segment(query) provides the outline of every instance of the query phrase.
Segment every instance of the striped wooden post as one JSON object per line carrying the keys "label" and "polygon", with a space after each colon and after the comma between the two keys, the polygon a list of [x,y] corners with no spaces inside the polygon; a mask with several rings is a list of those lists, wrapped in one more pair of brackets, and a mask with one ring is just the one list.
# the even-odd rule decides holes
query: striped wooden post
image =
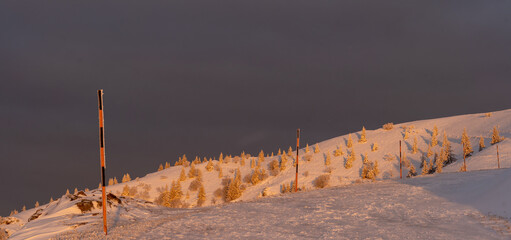
{"label": "striped wooden post", "polygon": [[295,192],[299,191],[298,190],[298,173],[299,157],[299,143],[300,133],[300,129],[297,129],[297,137],[296,154],[296,168],[295,185]]}
{"label": "striped wooden post", "polygon": [[103,218],[104,230],[106,236],[107,234],[107,222],[106,203],[106,199],[105,180],[106,182],[105,170],[106,166],[105,165],[105,151],[104,130],[104,126],[103,103],[103,90],[101,89],[99,90],[98,91],[98,100],[99,122],[99,126],[100,148],[101,169],[102,187],[102,200],[103,214]]}

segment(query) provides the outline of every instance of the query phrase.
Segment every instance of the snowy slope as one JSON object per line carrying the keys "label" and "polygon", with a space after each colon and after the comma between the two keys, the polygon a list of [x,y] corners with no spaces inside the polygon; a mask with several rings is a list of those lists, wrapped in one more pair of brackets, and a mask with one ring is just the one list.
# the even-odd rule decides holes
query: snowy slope
{"label": "snowy slope", "polygon": [[[511,178],[511,169],[478,171],[463,173],[443,173],[436,176],[428,176],[399,180],[385,180],[380,182],[357,184],[265,198],[249,201],[209,207],[177,210],[173,212],[159,212],[158,215],[143,221],[127,221],[123,219],[112,225],[109,239],[465,239],[511,239],[511,224],[507,219],[488,214],[479,208],[478,200],[470,199],[475,195],[472,191],[474,182],[490,187],[496,175],[498,179]],[[93,227],[79,229],[58,235],[55,239],[105,239],[100,225]],[[493,195],[493,190],[485,198],[492,198],[496,202],[505,202],[511,197],[509,193],[504,196]]]}
{"label": "snowy slope", "polygon": [[[351,133],[356,160],[350,170],[344,167],[348,151],[347,145],[348,134],[318,143],[321,152],[314,154],[314,143],[310,143],[310,152],[305,154],[305,149],[300,149],[300,164],[299,187],[305,190],[314,190],[314,180],[319,176],[327,173],[330,177],[329,186],[342,186],[361,181],[362,157],[366,153],[370,161],[378,161],[380,172],[376,179],[399,179],[399,141],[403,139],[403,152],[420,175],[421,155],[426,152],[431,139],[432,128],[437,125],[439,132],[438,140],[440,145],[445,130],[458,161],[444,168],[444,172],[457,172],[462,164],[460,140],[463,129],[467,129],[474,151],[474,155],[466,159],[468,171],[496,168],[496,145],[490,146],[491,130],[498,124],[501,136],[511,138],[511,109],[492,113],[489,118],[484,114],[474,114],[396,124],[392,130],[385,130],[381,128],[374,130],[367,130],[367,143],[358,143],[361,132]],[[0,228],[7,229],[14,239],[25,239],[29,235],[20,235],[25,231],[38,235],[43,239],[56,233],[70,230],[69,224],[58,229],[44,227],[43,222],[53,225],[51,221],[62,221],[70,216],[81,218],[87,216],[73,208],[69,201],[67,210],[47,212],[43,215],[55,217],[41,217],[30,222],[27,221],[37,210],[32,208],[11,217],[19,222],[15,224],[0,224]],[[145,176],[129,182],[108,186],[107,191],[119,196],[126,185],[137,190],[136,198],[153,201],[166,185],[170,186],[173,180],[178,180],[182,166],[174,166]],[[215,196],[215,192],[222,188],[226,178],[233,178],[236,169],[240,169],[242,179],[253,172],[250,162],[258,157],[253,157],[245,160],[243,167],[240,162],[235,163],[232,159],[219,164],[217,160],[212,161],[221,167],[223,175],[220,179],[218,170],[206,171],[206,162],[195,165],[201,171],[207,199],[204,206],[223,204],[224,200],[220,197]],[[487,181],[492,183],[491,189],[475,180],[467,186],[467,191],[473,193],[471,205],[476,209],[501,216],[509,217],[510,209],[498,202],[492,202],[505,188],[509,180],[504,175],[492,177],[490,173]],[[283,185],[287,185],[296,179],[293,164],[295,153],[288,160],[286,169],[275,176],[270,176],[256,185],[243,181],[245,189],[241,197],[234,201],[250,201],[261,197],[263,190],[268,195],[278,195]],[[184,194],[190,195],[182,200],[190,207],[195,207],[197,200],[197,191],[189,191],[189,185],[194,179],[188,179],[180,182]],[[500,157],[500,166],[508,169],[511,165],[509,140],[499,143]],[[275,159],[280,160],[281,156],[265,157],[261,166],[268,172],[268,164]],[[165,209],[146,203],[143,208],[160,210],[146,210],[150,212],[165,212]],[[479,136],[484,136],[486,148],[478,153]],[[412,154],[411,150],[414,137],[418,140],[419,153]],[[336,158],[332,152],[340,146],[345,154]],[[331,166],[325,166],[326,153],[331,156]],[[54,203],[41,206],[37,209],[51,209]],[[404,137],[405,128],[412,129],[405,141]],[[373,143],[378,143],[378,150],[370,151]],[[435,146],[432,152],[439,152],[441,146]],[[98,220],[96,215],[93,221],[83,220],[83,222],[90,223]],[[98,193],[86,192],[88,198]],[[451,176],[463,176],[468,173],[457,173]],[[478,198],[474,196],[489,196],[490,199]],[[56,202],[68,201],[65,196]],[[126,209],[139,209],[135,205]],[[409,170],[404,167],[403,176]],[[444,174],[435,174],[431,177],[442,176]],[[186,167],[185,170],[187,174],[191,167]],[[489,206],[489,202],[494,209],[484,207]],[[133,216],[133,218],[143,218],[142,216]],[[429,175],[420,179],[429,179]],[[41,230],[35,230],[36,224]],[[49,233],[43,235],[44,230]],[[287,146],[281,148],[288,150]],[[155,214],[144,214],[150,216]],[[78,229],[82,228],[79,224]]]}

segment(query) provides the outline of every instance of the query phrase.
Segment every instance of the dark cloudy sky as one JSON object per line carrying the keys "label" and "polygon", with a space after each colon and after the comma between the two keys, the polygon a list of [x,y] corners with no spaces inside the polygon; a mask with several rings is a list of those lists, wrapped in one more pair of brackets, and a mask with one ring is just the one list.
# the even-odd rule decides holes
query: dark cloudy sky
{"label": "dark cloudy sky", "polygon": [[220,153],[237,154],[243,150],[255,154],[261,149],[272,151],[293,145],[296,127],[302,127],[304,142],[313,143],[367,127],[372,130],[387,122],[398,122],[468,113],[485,112],[511,108],[511,1],[505,1],[261,1],[182,1],[50,1],[1,1],[0,6],[0,198],[0,215],[8,215],[11,210],[59,197],[68,189],[96,188],[100,180],[98,142],[96,89],[104,89],[107,176],[121,178],[125,172],[137,178],[156,170],[160,163],[177,160],[180,155],[214,157]]}

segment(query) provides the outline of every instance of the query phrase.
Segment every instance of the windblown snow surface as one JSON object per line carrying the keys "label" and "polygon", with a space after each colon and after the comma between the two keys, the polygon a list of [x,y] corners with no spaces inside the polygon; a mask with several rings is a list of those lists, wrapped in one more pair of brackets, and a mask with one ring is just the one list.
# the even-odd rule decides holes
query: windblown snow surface
{"label": "windblown snow surface", "polygon": [[[282,184],[289,184],[294,178],[293,158],[289,158],[286,170],[255,185],[247,184],[242,196],[233,202],[225,203],[214,195],[214,191],[223,186],[216,170],[209,172],[205,170],[206,163],[197,164],[196,168],[201,169],[207,198],[205,207],[195,207],[198,192],[187,189],[193,179],[182,181],[183,192],[189,191],[190,198],[185,200],[191,208],[175,209],[162,207],[149,202],[158,196],[158,189],[178,178],[182,166],[171,167],[132,181],[109,186],[107,191],[119,196],[125,185],[147,189],[147,194],[138,198],[122,197],[109,199],[108,210],[109,239],[235,239],[239,238],[258,239],[481,239],[511,239],[511,209],[510,198],[511,174],[509,154],[511,147],[508,139],[499,143],[501,169],[497,169],[496,146],[490,144],[492,127],[499,126],[501,136],[511,138],[511,109],[494,113],[489,117],[484,114],[475,114],[397,124],[390,130],[377,129],[367,131],[367,143],[358,143],[360,132],[352,134],[354,150],[358,155],[351,169],[344,168],[348,150],[346,146],[348,134],[319,143],[320,153],[314,153],[312,143],[310,154],[301,149],[299,186],[305,190],[298,193],[280,194]],[[66,195],[51,203],[0,219],[0,229],[4,229],[11,239],[106,239],[102,230],[100,191],[95,190],[78,194]],[[399,140],[404,140],[403,149],[407,158],[420,175],[420,159],[431,140],[431,134],[434,126],[439,128],[439,144],[445,131],[458,161],[445,167],[442,173],[399,179]],[[361,180],[362,155],[367,153],[371,161],[378,160],[381,172],[376,181]],[[468,172],[458,172],[462,164],[460,139],[464,127],[467,131],[474,149],[473,155],[466,160]],[[232,160],[221,164],[224,177],[233,177],[235,169],[239,168],[243,176],[252,172],[249,158],[243,167]],[[322,174],[330,175],[329,188],[316,190],[312,182]],[[414,137],[418,140],[419,152],[415,154],[410,153]],[[331,154],[339,146],[343,147],[344,155],[335,157]],[[484,137],[486,148],[478,152],[479,136]],[[331,155],[331,166],[325,166],[326,153]],[[403,139],[405,126],[411,130],[407,139]],[[272,160],[280,157],[266,157],[264,167]],[[372,143],[378,143],[378,151],[371,151]],[[435,146],[431,151],[439,152],[441,146]],[[269,196],[262,197],[263,189]],[[403,168],[404,176],[409,168]],[[310,155],[310,161],[305,160]]]}

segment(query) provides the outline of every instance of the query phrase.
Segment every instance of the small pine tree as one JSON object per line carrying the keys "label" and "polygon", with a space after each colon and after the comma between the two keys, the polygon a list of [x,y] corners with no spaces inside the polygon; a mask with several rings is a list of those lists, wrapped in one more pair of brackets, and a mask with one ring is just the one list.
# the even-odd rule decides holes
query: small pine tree
{"label": "small pine tree", "polygon": [[51,196],[49,203],[52,203],[54,200]]}
{"label": "small pine tree", "polygon": [[166,162],[165,165],[165,169],[169,168],[170,167],[170,163],[168,162]]}
{"label": "small pine tree", "polygon": [[444,157],[445,153],[444,149],[442,149],[439,157],[436,153],[435,155],[436,171],[437,173],[441,173],[443,168],[444,162]]}
{"label": "small pine tree", "polygon": [[353,147],[353,143],[352,139],[351,134],[348,135],[347,148],[352,148]]}
{"label": "small pine tree", "polygon": [[291,146],[290,146],[287,153],[289,157],[291,157],[293,153],[293,150]]}
{"label": "small pine tree", "polygon": [[118,181],[116,177],[114,177],[114,184],[118,184]]}
{"label": "small pine tree", "polygon": [[251,168],[254,168],[256,164],[255,163],[255,159],[253,158],[251,158],[251,166],[250,164]]}
{"label": "small pine tree", "polygon": [[130,189],[128,185],[126,184],[123,188],[121,195],[122,196],[126,197],[129,196],[130,191],[129,191]]}
{"label": "small pine tree", "polygon": [[369,159],[368,158],[367,153],[365,153],[363,159],[363,163],[365,164],[369,163]]}
{"label": "small pine tree", "polygon": [[202,179],[203,175],[201,170],[199,169],[197,169],[196,172],[196,177],[197,177],[196,179],[200,182],[202,182]]}
{"label": "small pine tree", "polygon": [[208,172],[211,172],[214,168],[213,162],[208,160],[208,162],[205,167]]}
{"label": "small pine tree", "polygon": [[185,169],[186,168],[182,167],[179,178],[179,181],[185,181],[187,178],[185,171]]}
{"label": "small pine tree", "polygon": [[286,169],[287,161],[287,156],[285,155],[281,155],[280,170],[282,171]]}
{"label": "small pine tree", "polygon": [[352,167],[356,157],[355,158],[355,153],[353,148],[352,148],[348,157],[345,164],[345,168],[348,169]]}
{"label": "small pine tree", "polygon": [[491,145],[493,145],[500,142],[505,139],[502,137],[500,137],[499,132],[497,126],[496,126],[493,128],[492,135]]}
{"label": "small pine tree", "polygon": [[38,201],[36,201],[35,206],[35,208],[39,207],[40,205]]}
{"label": "small pine tree", "polygon": [[310,151],[308,143],[306,144],[305,153],[309,153]]}
{"label": "small pine tree", "polygon": [[123,182],[127,182],[131,181],[131,178],[128,172],[125,176],[124,178],[123,176]]}
{"label": "small pine tree", "polygon": [[462,140],[461,142],[463,146],[463,154],[466,156],[470,156],[473,152],[470,140],[466,131],[466,129],[465,127],[462,136]]}
{"label": "small pine tree", "polygon": [[344,154],[342,150],[342,145],[337,146],[339,147],[334,151],[334,156],[339,157],[337,156],[342,156]]}
{"label": "small pine tree", "polygon": [[264,162],[265,158],[263,150],[261,150],[258,157],[258,165],[260,165],[260,163]]}
{"label": "small pine tree", "polygon": [[190,165],[190,169],[188,173],[188,177],[190,178],[194,178],[196,175],[196,171],[195,164],[193,163]]}
{"label": "small pine tree", "polygon": [[222,168],[220,166],[218,173],[219,171],[218,176],[220,178],[224,177],[223,176]]}
{"label": "small pine tree", "polygon": [[412,163],[409,169],[409,173],[408,171],[407,177],[409,178],[413,177],[417,175],[417,173],[413,164]]}
{"label": "small pine tree", "polygon": [[378,145],[375,141],[375,143],[373,143],[372,148],[373,153],[374,152],[378,150]]}
{"label": "small pine tree", "polygon": [[428,158],[432,156],[433,155],[432,146],[430,145],[428,145],[427,155],[426,155]]}
{"label": "small pine tree", "polygon": [[417,138],[415,135],[412,148],[412,154],[416,154],[418,151],[418,147]]}
{"label": "small pine tree", "polygon": [[318,144],[317,142],[314,149],[314,153],[319,153],[320,151],[320,149]]}
{"label": "small pine tree", "polygon": [[485,148],[484,139],[481,135],[479,143],[479,152],[483,150]]}
{"label": "small pine tree", "polygon": [[160,164],[157,171],[159,171],[163,170],[163,166],[164,165]]}
{"label": "small pine tree", "polygon": [[325,158],[325,166],[329,166],[331,164],[331,160],[330,153],[328,152],[324,155],[326,155]]}
{"label": "small pine tree", "polygon": [[405,129],[404,135],[403,139],[404,137],[404,140],[407,140],[409,137],[409,133],[407,129]]}
{"label": "small pine tree", "polygon": [[421,175],[425,175],[429,173],[430,169],[425,156],[423,154],[421,158],[422,162],[422,170]]}
{"label": "small pine tree", "polygon": [[201,183],[201,185],[198,192],[197,201],[197,206],[201,206],[205,203],[206,199],[206,193],[203,185]]}
{"label": "small pine tree", "polygon": [[[67,189],[65,195],[70,195],[69,189]],[[113,179],[112,182],[113,184]],[[111,180],[111,179],[110,178],[110,180]]]}
{"label": "small pine tree", "polygon": [[111,178],[110,177],[108,184],[108,186],[114,185],[114,180]]}
{"label": "small pine tree", "polygon": [[380,172],[378,162],[379,161],[375,160],[374,165],[374,170],[373,168],[374,176],[376,177],[378,176]]}
{"label": "small pine tree", "polygon": [[233,180],[232,178],[226,190],[226,195],[225,197],[228,202],[232,201],[242,196],[242,192],[240,188],[241,184],[241,179],[239,175],[237,175]]}
{"label": "small pine tree", "polygon": [[361,143],[365,143],[367,142],[366,135],[366,130],[364,126],[362,129],[360,140],[359,138],[358,142]]}
{"label": "small pine tree", "polygon": [[224,157],[223,158],[223,153],[220,153],[219,159],[219,163],[223,163]]}
{"label": "small pine tree", "polygon": [[22,208],[22,211],[26,211],[26,207],[25,204]]}
{"label": "small pine tree", "polygon": [[438,143],[437,137],[438,135],[438,129],[436,125],[435,125],[433,129],[431,142],[431,146],[433,147],[437,145]]}
{"label": "small pine tree", "polygon": [[74,191],[75,196],[78,192],[78,189],[76,187],[74,190]]}

